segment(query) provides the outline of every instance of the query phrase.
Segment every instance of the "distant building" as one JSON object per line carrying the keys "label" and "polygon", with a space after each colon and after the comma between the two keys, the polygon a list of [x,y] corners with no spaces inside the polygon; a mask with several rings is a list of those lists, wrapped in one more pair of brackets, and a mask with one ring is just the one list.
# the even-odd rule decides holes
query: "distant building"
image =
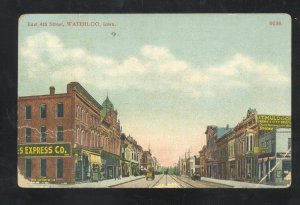
{"label": "distant building", "polygon": [[227,125],[225,129],[223,128],[221,128],[217,134],[217,136],[220,135],[216,141],[217,147],[217,154],[216,152],[218,162],[217,177],[217,178],[221,179],[225,179],[227,178],[228,166],[229,166],[228,159],[228,138],[229,138],[234,134],[233,129],[234,128],[229,128],[229,125]]}
{"label": "distant building", "polygon": [[[208,177],[215,178],[219,178],[220,167],[220,160],[219,162],[220,155],[220,151],[217,145],[217,141],[227,133],[231,131],[233,129],[228,127],[230,126],[223,127],[219,127],[210,125],[211,126],[207,126],[207,129],[205,133],[206,135],[207,142],[207,146],[206,150],[207,154],[205,163],[206,165],[206,176]],[[226,169],[226,167],[223,168]]]}
{"label": "distant building", "polygon": [[143,151],[142,160],[141,167],[141,171],[142,169],[144,173],[147,169],[152,168],[153,164],[152,163],[152,156],[150,148],[148,151]]}
{"label": "distant building", "polygon": [[236,171],[235,150],[235,135],[234,131],[232,131],[227,134],[229,135],[227,139],[228,140],[227,157],[228,158],[227,165],[227,179],[235,180]]}
{"label": "distant building", "polygon": [[204,177],[206,176],[206,154],[207,156],[206,152],[207,152],[206,148],[207,146],[205,145],[203,146],[201,151],[199,151],[200,164],[199,167],[200,171],[200,175]]}
{"label": "distant building", "polygon": [[189,159],[190,167],[190,175],[192,175],[196,173],[200,173],[200,157],[196,155],[193,156],[192,155]]}
{"label": "distant building", "polygon": [[195,156],[191,156],[189,159],[189,165],[190,175],[192,176],[195,172]]}

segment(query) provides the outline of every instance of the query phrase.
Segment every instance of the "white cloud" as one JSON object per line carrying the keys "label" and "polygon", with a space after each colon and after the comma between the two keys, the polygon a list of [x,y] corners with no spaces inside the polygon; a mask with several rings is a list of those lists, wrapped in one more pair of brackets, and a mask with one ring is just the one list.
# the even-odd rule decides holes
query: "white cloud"
{"label": "white cloud", "polygon": [[113,57],[109,58],[99,55],[90,53],[82,48],[67,48],[57,36],[46,32],[42,32],[28,37],[22,46],[20,52],[22,66],[20,66],[20,87],[27,78],[36,81],[40,80],[42,84],[47,78],[52,82],[58,81],[65,84],[71,81],[76,81],[88,83],[100,89],[126,89],[130,88],[155,91],[164,90],[166,91],[170,90],[185,93],[191,97],[214,96],[227,90],[238,89],[251,89],[251,85],[268,87],[279,85],[290,86],[290,77],[280,71],[278,67],[266,62],[257,62],[250,57],[239,53],[235,55],[227,61],[220,65],[216,65],[208,68],[200,68],[176,57],[172,54],[168,48],[150,45],[146,45],[141,48],[139,56],[129,56],[123,60],[118,60]]}

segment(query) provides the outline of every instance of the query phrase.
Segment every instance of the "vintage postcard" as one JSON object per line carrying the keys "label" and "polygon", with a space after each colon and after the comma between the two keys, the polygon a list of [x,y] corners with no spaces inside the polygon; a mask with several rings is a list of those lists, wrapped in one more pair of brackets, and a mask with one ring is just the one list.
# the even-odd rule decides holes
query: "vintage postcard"
{"label": "vintage postcard", "polygon": [[18,186],[32,188],[285,188],[291,185],[291,20],[288,14],[26,14],[19,17],[18,56]]}

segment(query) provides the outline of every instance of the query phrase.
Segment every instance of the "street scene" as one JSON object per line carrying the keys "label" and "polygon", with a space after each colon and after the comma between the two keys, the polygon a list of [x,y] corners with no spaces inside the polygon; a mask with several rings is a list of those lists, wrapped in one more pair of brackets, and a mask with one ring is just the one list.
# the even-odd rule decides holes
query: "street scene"
{"label": "street scene", "polygon": [[18,186],[29,188],[180,188],[288,188],[292,182],[291,54],[291,18],[284,14],[210,14],[157,14],[153,15],[89,14],[25,14],[19,18],[18,93],[18,133],[17,137],[18,171]]}

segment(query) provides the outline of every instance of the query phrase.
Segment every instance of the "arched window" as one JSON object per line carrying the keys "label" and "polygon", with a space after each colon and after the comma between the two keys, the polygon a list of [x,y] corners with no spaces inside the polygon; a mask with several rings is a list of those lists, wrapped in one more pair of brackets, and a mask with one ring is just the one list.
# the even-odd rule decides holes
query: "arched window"
{"label": "arched window", "polygon": [[75,118],[78,119],[78,106],[76,104],[75,113]]}
{"label": "arched window", "polygon": [[78,118],[76,119],[80,120],[81,116],[81,107],[79,105],[77,109],[78,109],[77,113],[78,111]]}
{"label": "arched window", "polygon": [[85,139],[85,134],[84,130],[82,130],[81,143],[83,145],[84,145]]}
{"label": "arched window", "polygon": [[77,143],[81,142],[79,140],[80,131],[78,127],[77,129],[75,142]]}
{"label": "arched window", "polygon": [[94,141],[94,134],[93,132],[90,136],[90,147],[94,147],[94,143],[93,145]]}
{"label": "arched window", "polygon": [[106,150],[106,137],[103,137],[103,149]]}
{"label": "arched window", "polygon": [[86,132],[86,146],[89,146],[90,141],[90,137],[88,132]]}

